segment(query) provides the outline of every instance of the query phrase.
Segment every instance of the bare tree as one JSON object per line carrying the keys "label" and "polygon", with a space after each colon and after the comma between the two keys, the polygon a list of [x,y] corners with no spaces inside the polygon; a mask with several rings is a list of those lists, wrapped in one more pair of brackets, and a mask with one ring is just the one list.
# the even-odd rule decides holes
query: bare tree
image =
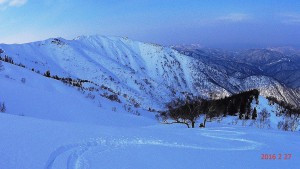
{"label": "bare tree", "polygon": [[279,128],[277,129],[281,129],[285,131],[296,131],[300,123],[300,114],[298,113],[294,113],[290,115],[286,114],[285,115],[283,120],[279,122],[278,123],[277,127]]}
{"label": "bare tree", "polygon": [[270,122],[269,118],[271,115],[267,110],[265,107],[258,115],[259,119],[259,128],[264,128],[266,124],[268,127],[270,127]]}
{"label": "bare tree", "polygon": [[[175,123],[179,123],[187,125],[188,128],[192,127],[193,129],[195,126],[196,120],[199,118],[200,114],[201,100],[196,101],[191,99],[188,96],[186,100],[184,100],[178,99],[167,104],[167,111],[163,112],[160,112],[160,114],[156,116],[157,119],[163,121],[163,123],[170,124]],[[172,122],[168,122],[168,119],[174,120]]]}
{"label": "bare tree", "polygon": [[172,102],[167,105],[168,110],[167,115],[170,119],[174,120],[175,121],[171,123],[181,123],[187,125],[188,129],[190,127],[188,121],[188,116],[185,114],[186,112],[184,107],[185,103],[183,100],[178,99]]}
{"label": "bare tree", "polygon": [[199,118],[200,114],[201,100],[195,101],[193,101],[187,100],[185,105],[183,107],[185,113],[186,111],[186,120],[187,118],[190,123],[191,123],[191,127],[193,128],[195,127],[195,123],[198,118]]}
{"label": "bare tree", "polygon": [[0,71],[4,70],[4,66],[2,65],[2,61],[0,59]]}
{"label": "bare tree", "polygon": [[0,112],[4,113],[5,111],[6,113],[6,107],[4,101],[2,104],[0,101]]}

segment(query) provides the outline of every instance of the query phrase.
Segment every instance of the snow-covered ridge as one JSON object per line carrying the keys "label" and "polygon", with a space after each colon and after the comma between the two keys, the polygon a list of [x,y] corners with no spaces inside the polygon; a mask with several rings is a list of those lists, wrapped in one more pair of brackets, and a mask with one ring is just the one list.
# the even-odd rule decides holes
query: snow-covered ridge
{"label": "snow-covered ridge", "polygon": [[[54,38],[43,41],[18,45],[1,45],[0,48],[4,49],[5,53],[14,59],[15,63],[21,63],[30,68],[43,72],[50,70],[52,75],[57,75],[63,77],[68,77],[86,79],[108,86],[117,92],[131,96],[140,102],[146,107],[163,108],[162,101],[166,102],[170,101],[173,97],[178,97],[183,93],[193,93],[198,91],[194,86],[191,74],[191,58],[180,54],[176,51],[169,48],[157,45],[133,41],[126,38],[95,36],[83,36],[72,40],[67,40],[60,38]],[[217,89],[222,90],[219,86],[206,82],[210,86],[204,87],[211,91]],[[197,94],[206,95],[198,92]]]}
{"label": "snow-covered ridge", "polygon": [[[33,68],[43,73],[50,69],[51,75],[57,75],[61,77],[67,77],[84,79],[92,81],[100,85],[108,86],[121,97],[126,96],[140,105],[144,108],[163,109],[164,104],[175,98],[180,97],[186,94],[202,96],[207,99],[213,93],[219,97],[230,95],[232,93],[255,88],[261,89],[267,95],[270,93],[276,93],[277,98],[291,101],[292,105],[296,103],[295,98],[290,98],[290,94],[278,89],[278,87],[272,87],[274,80],[267,80],[270,78],[261,76],[256,78],[248,78],[242,79],[237,76],[233,76],[206,63],[192,57],[184,55],[168,47],[135,41],[121,37],[110,37],[96,35],[92,36],[81,36],[72,40],[68,40],[61,38],[53,38],[43,41],[24,44],[7,45],[1,44],[0,48],[4,50],[6,54],[13,58],[16,63],[21,63],[30,69]],[[263,79],[259,81],[269,81],[264,85],[271,85],[267,88],[262,86],[256,79]],[[282,85],[275,83],[280,88],[284,88]]]}

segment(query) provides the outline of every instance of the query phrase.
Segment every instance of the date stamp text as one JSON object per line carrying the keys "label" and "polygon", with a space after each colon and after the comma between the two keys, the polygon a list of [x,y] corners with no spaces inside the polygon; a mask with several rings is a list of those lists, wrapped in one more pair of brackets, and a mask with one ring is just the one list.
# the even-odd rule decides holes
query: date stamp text
{"label": "date stamp text", "polygon": [[284,154],[278,153],[280,154],[261,154],[261,159],[264,160],[288,160],[292,159],[292,154]]}

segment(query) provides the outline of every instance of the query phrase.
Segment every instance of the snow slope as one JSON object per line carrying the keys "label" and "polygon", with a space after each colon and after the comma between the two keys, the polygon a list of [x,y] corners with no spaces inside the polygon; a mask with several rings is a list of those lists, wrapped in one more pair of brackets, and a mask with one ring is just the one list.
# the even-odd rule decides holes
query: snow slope
{"label": "snow slope", "polygon": [[[4,101],[7,108],[6,113],[22,116],[26,116],[38,118],[58,121],[77,122],[91,124],[117,126],[133,126],[142,125],[138,118],[147,118],[144,116],[136,116],[125,111],[122,104],[114,102],[102,97],[95,103],[75,88],[66,85],[59,81],[41,76],[41,75],[17,66],[6,63],[2,63],[4,67],[4,70],[0,71],[0,101]],[[152,119],[142,121],[143,125],[152,124],[154,123]],[[112,107],[116,107],[116,111],[112,111]],[[26,80],[23,84],[22,78]],[[99,107],[99,103],[101,103],[101,107]]]}
{"label": "snow slope", "polygon": [[[57,122],[4,114],[0,114],[0,132],[3,137],[0,141],[0,164],[1,168],[10,169],[23,169],[42,168],[47,169],[66,168],[70,169],[95,168],[173,168],[171,169],[180,168],[246,168],[281,168],[298,169],[300,164],[299,155],[300,149],[298,145],[300,137],[298,134],[287,132],[253,129],[255,128],[242,127],[210,126],[205,129],[188,129],[182,126],[166,125],[156,125],[149,127],[138,127],[134,128],[118,127],[105,127],[90,125],[76,124],[61,122]],[[282,159],[270,160],[261,160],[262,153],[272,154],[276,154],[277,158],[282,153]],[[284,154],[292,154],[291,159],[287,160],[283,159]]]}

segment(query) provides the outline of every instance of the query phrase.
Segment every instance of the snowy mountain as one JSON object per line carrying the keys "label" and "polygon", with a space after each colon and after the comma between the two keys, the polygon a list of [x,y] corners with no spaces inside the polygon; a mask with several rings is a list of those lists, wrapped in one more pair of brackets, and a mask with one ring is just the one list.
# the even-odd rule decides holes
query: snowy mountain
{"label": "snowy mountain", "polygon": [[98,85],[102,85],[117,94],[131,105],[141,106],[146,109],[163,109],[165,104],[175,98],[182,97],[187,94],[207,98],[212,96],[221,97],[242,91],[257,88],[266,96],[272,96],[286,101],[297,106],[299,102],[299,91],[289,89],[269,76],[255,75],[257,71],[252,65],[246,66],[242,65],[235,68],[236,64],[224,65],[228,67],[241,70],[228,73],[228,68],[222,69],[215,66],[218,62],[212,64],[204,60],[184,55],[170,48],[158,45],[139,42],[125,38],[97,36],[82,36],[72,40],[68,40],[61,38],[54,38],[42,41],[24,44],[0,45],[0,48],[6,51],[1,55],[7,55],[13,59],[15,63],[21,63],[30,69],[43,73],[50,69],[51,75],[57,75],[60,77],[68,77],[88,80]]}
{"label": "snowy mountain", "polygon": [[214,49],[204,48],[193,45],[194,46],[174,46],[173,48],[177,50],[181,53],[192,57],[228,75],[232,79],[237,82],[238,90],[246,90],[250,88],[258,88],[264,96],[272,96],[285,101],[296,106],[300,104],[299,94],[300,90],[299,86],[300,82],[300,64],[300,55],[297,55],[297,51],[285,49],[285,50],[277,48],[269,49],[256,49],[232,51],[227,51],[219,49]]}
{"label": "snowy mountain", "polygon": [[[143,107],[162,108],[163,104],[175,97],[180,97],[183,93],[193,93],[208,97],[208,92],[218,92],[228,94],[224,89],[208,80],[209,76],[201,72],[197,74],[197,78],[201,78],[200,83],[195,86],[194,78],[191,73],[193,68],[191,58],[180,54],[172,49],[156,45],[136,42],[123,38],[114,38],[94,36],[88,37],[79,37],[74,40],[54,39],[50,39],[45,41],[19,45],[0,45],[6,54],[13,58],[15,62],[23,64],[30,68],[43,72],[50,70],[52,75],[57,75],[63,77],[70,77],[90,80],[100,85],[109,86],[113,91],[118,92],[120,96],[124,96],[124,94],[140,103]],[[203,64],[202,70],[205,69]]]}

